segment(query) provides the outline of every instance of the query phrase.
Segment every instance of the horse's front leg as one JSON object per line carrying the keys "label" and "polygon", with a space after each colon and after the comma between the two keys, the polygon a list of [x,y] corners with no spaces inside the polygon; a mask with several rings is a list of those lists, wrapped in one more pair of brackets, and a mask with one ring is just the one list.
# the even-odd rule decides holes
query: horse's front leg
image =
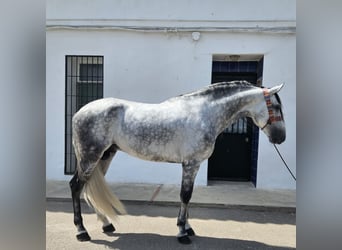
{"label": "horse's front leg", "polygon": [[90,237],[85,228],[83,224],[83,220],[81,215],[81,211],[80,196],[85,183],[84,181],[80,179],[78,175],[78,171],[77,170],[73,177],[70,181],[69,184],[71,189],[72,195],[73,206],[74,216],[74,223],[77,229],[77,234],[76,236],[79,241],[89,241]]}
{"label": "horse's front leg", "polygon": [[179,228],[179,232],[177,236],[178,241],[183,244],[190,244],[191,242],[189,237],[195,234],[193,230],[188,222],[188,206],[192,195],[194,182],[196,176],[199,168],[199,164],[186,164],[188,165],[183,164],[182,181],[180,196],[181,201],[181,205],[178,216],[177,225]]}

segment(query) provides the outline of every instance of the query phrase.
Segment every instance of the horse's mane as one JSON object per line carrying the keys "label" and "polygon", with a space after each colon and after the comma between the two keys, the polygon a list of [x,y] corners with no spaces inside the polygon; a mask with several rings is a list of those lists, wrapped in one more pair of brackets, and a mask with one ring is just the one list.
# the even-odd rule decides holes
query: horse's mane
{"label": "horse's mane", "polygon": [[212,96],[212,98],[219,98],[225,96],[230,96],[236,93],[241,91],[250,89],[256,87],[250,83],[246,81],[231,81],[229,82],[221,82],[212,84],[208,86],[197,91],[182,95],[180,96],[182,97],[186,97],[207,96]]}

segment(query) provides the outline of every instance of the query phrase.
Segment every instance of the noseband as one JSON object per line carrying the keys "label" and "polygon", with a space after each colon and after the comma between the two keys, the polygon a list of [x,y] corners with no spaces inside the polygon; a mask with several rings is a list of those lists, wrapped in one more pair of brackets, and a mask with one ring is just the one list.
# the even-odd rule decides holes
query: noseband
{"label": "noseband", "polygon": [[267,122],[261,129],[262,130],[267,126],[272,124],[273,123],[278,121],[282,121],[284,119],[280,116],[275,116],[272,108],[271,97],[268,89],[267,88],[263,88],[263,92],[264,98],[266,102],[267,109],[268,109],[269,118]]}

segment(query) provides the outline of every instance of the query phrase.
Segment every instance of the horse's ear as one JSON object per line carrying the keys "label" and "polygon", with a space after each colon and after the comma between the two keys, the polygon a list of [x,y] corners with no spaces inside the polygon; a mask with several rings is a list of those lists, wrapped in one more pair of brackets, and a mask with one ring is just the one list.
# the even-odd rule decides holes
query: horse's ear
{"label": "horse's ear", "polygon": [[283,88],[284,84],[284,83],[281,84],[276,86],[269,89],[270,96],[271,95],[273,95],[278,92]]}

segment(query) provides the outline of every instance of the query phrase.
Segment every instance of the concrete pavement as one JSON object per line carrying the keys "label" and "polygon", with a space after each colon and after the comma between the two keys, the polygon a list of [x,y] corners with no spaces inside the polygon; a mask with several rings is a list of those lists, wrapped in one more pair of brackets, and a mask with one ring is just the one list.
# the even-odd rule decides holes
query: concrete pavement
{"label": "concrete pavement", "polygon": [[117,249],[134,250],[138,249],[159,250],[195,249],[212,250],[231,250],[247,249],[262,250],[269,249],[275,250],[296,249],[296,215],[292,213],[275,211],[260,211],[221,207],[190,207],[190,222],[197,236],[191,236],[192,244],[188,245],[179,244],[176,238],[178,231],[176,224],[179,206],[172,206],[149,204],[126,203],[127,214],[118,216],[114,224],[116,228],[116,232],[107,234],[102,233],[102,224],[92,210],[86,204],[82,202],[83,221],[92,240],[87,242],[78,242],[75,237],[76,229],[73,224],[73,218],[72,205],[70,201],[49,201],[46,206],[46,249],[52,250],[69,249]]}
{"label": "concrete pavement", "polygon": [[[255,188],[251,183],[229,182],[217,182],[212,185],[204,186],[195,186],[191,202],[191,206],[199,206],[232,207],[253,209],[260,210],[271,210],[295,212],[296,208],[296,190],[260,189]],[[134,183],[130,184],[124,183],[109,183],[112,190],[123,202],[137,202],[157,204],[179,204],[180,200],[179,195],[180,189],[180,185],[150,184],[140,184]],[[47,200],[56,201],[71,200],[71,195],[69,186],[67,181],[46,180],[46,194]]]}
{"label": "concrete pavement", "polygon": [[217,183],[207,186],[195,186],[190,207],[190,222],[197,235],[192,237],[192,244],[184,246],[178,243],[175,236],[178,232],[176,224],[176,218],[178,213],[180,185],[136,184],[110,184],[111,189],[123,202],[127,210],[127,215],[119,215],[115,225],[118,230],[109,235],[103,234],[101,228],[102,224],[98,221],[92,209],[82,202],[82,209],[84,222],[92,240],[88,242],[78,242],[75,236],[76,230],[73,224],[73,216],[70,191],[67,181],[55,181],[47,180],[46,185],[47,206],[46,211],[46,249],[124,249],[128,250],[143,249],[173,249],[275,249],[279,250],[296,248],[296,214],[296,194],[294,190],[264,190],[255,188],[249,183]]}

